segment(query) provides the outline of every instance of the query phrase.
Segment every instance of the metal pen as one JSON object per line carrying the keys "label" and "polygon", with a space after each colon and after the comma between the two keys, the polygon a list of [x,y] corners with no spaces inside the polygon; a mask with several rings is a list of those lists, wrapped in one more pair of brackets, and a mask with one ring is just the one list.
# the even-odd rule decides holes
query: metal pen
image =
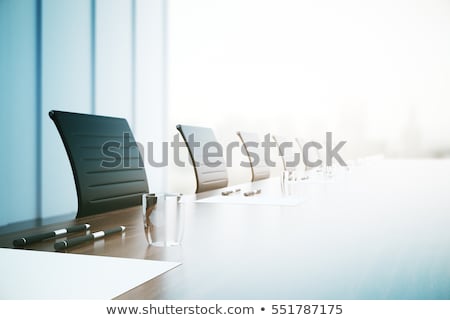
{"label": "metal pen", "polygon": [[63,250],[70,247],[103,238],[110,235],[117,233],[123,232],[126,228],[124,226],[120,226],[115,228],[103,231],[98,231],[91,234],[85,236],[77,237],[65,240],[60,242],[56,242],[54,245],[55,250],[59,250],[57,251]]}
{"label": "metal pen", "polygon": [[90,228],[90,224],[84,224],[80,225],[71,226],[66,228],[60,229],[50,232],[40,234],[36,234],[20,238],[13,241],[13,245],[16,247],[23,247],[29,244],[35,243],[43,240],[62,236],[71,233],[87,230]]}

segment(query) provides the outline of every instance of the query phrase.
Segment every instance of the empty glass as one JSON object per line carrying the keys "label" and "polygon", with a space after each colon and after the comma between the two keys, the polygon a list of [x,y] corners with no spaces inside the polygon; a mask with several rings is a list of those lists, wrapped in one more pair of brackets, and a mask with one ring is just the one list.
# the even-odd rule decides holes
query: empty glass
{"label": "empty glass", "polygon": [[142,209],[145,235],[149,245],[156,246],[176,246],[181,244],[184,229],[185,215],[185,205],[181,200],[181,194],[175,194],[161,193],[159,194],[143,194],[142,199]]}
{"label": "empty glass", "polygon": [[297,176],[295,171],[293,170],[283,170],[281,174],[281,190],[283,195],[293,195],[295,190],[295,186],[297,182]]}

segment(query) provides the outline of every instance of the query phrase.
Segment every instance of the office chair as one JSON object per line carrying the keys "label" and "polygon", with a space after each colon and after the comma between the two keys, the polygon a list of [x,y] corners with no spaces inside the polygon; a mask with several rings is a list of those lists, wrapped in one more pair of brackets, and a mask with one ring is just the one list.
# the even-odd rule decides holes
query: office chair
{"label": "office chair", "polygon": [[142,194],[148,192],[148,187],[146,175],[141,156],[128,123],[126,119],[57,111],[50,111],[49,115],[57,127],[69,158],[76,186],[78,202],[77,218],[114,210],[140,205]]}
{"label": "office chair", "polygon": [[[192,163],[194,167],[197,185],[196,189],[196,193],[207,191],[228,186],[228,176],[224,159],[220,156],[210,157],[206,160],[210,163],[205,163],[205,159],[204,148],[205,144],[220,146],[211,128],[198,127],[183,125],[177,125],[176,127],[186,143]],[[213,147],[210,152],[216,152]]]}
{"label": "office chair", "polygon": [[[308,152],[308,157],[311,162],[314,162],[318,160],[322,160],[323,162],[323,158],[319,150],[315,148],[312,148],[313,151]],[[295,139],[295,140],[298,146],[302,152],[302,157],[304,156],[303,152],[303,148],[305,144],[305,143],[302,139],[296,138]],[[314,168],[309,166],[305,163],[304,167],[306,172],[307,171],[314,169]],[[316,169],[315,167],[316,171],[321,171],[321,169],[323,165],[323,163],[317,168]]]}
{"label": "office chair", "polygon": [[[252,172],[252,181],[262,180],[270,177],[270,168],[266,165],[265,156],[262,148],[258,147],[261,141],[256,133],[253,133],[238,131],[237,134],[241,140],[244,146],[246,152],[249,159]],[[259,158],[255,159],[256,158],[251,155],[254,154]]]}
{"label": "office chair", "polygon": [[292,139],[284,136],[274,135],[272,139],[276,142],[279,152],[282,159],[284,170],[291,171],[304,171],[305,169],[302,163],[302,147],[298,139]]}

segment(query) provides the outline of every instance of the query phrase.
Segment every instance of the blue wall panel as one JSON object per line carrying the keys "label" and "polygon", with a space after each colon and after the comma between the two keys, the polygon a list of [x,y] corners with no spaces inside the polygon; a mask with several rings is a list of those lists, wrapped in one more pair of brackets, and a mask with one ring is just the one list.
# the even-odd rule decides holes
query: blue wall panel
{"label": "blue wall panel", "polygon": [[36,108],[36,13],[37,6],[35,0],[24,0],[20,1],[8,0],[0,0],[0,108],[1,112],[0,121],[1,150],[0,165],[0,201],[1,205],[0,220],[0,225],[34,218],[38,215],[37,206],[37,179]]}
{"label": "blue wall panel", "polygon": [[132,67],[134,58],[132,54],[132,1],[126,0],[97,0],[96,5],[96,106],[96,114],[116,116],[127,118],[132,126],[131,122],[133,109],[132,102]]}
{"label": "blue wall panel", "polygon": [[44,0],[42,8],[42,110],[41,118],[42,124],[42,216],[45,217],[76,212],[77,205],[75,185],[69,162],[61,140],[55,127],[48,115],[48,111],[54,109],[85,113],[91,113],[91,0]]}

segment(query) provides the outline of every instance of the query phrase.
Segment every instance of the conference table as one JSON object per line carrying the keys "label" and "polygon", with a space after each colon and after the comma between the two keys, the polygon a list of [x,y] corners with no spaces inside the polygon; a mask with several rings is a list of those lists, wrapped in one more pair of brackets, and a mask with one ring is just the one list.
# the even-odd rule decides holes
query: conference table
{"label": "conference table", "polygon": [[[24,231],[7,234],[0,237],[0,247],[12,247],[12,240],[25,233],[49,231],[72,224],[89,223],[92,230],[103,230],[123,224],[127,229],[123,235],[118,234],[101,240],[71,248],[67,252],[78,254],[172,261],[180,261],[181,265],[116,297],[118,299],[450,299],[450,160],[372,160],[351,167],[334,169],[331,177],[319,172],[312,173],[308,179],[297,181],[292,195],[283,195],[278,177],[190,196],[182,245],[178,247],[154,247],[147,244],[144,233],[141,209],[136,207],[39,227]],[[221,191],[238,189],[242,191],[261,189],[261,193],[248,202],[220,201]],[[26,247],[33,250],[53,251],[54,239]]]}

